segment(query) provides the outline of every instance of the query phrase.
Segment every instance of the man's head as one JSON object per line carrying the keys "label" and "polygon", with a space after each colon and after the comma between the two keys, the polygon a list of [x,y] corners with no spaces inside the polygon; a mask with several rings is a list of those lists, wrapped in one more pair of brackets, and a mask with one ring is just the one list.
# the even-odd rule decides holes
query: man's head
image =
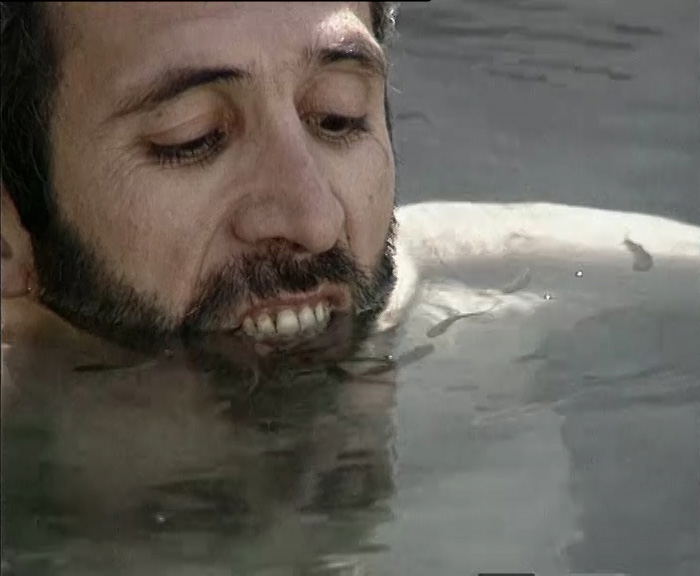
{"label": "man's head", "polygon": [[123,340],[145,335],[158,337],[188,329],[207,331],[241,329],[257,337],[321,329],[330,314],[346,311],[371,318],[383,307],[393,283],[392,242],[395,173],[386,103],[386,63],[383,44],[392,22],[390,6],[382,3],[22,3],[2,5],[2,86],[3,297],[34,285],[41,301],[79,327]]}

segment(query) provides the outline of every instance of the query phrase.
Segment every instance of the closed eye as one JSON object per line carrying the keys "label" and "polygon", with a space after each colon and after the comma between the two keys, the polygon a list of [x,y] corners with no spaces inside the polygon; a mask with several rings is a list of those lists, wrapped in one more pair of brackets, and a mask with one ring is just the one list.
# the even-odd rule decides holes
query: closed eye
{"label": "closed eye", "polygon": [[368,131],[367,120],[367,116],[356,117],[346,116],[332,113],[330,114],[319,114],[310,116],[308,121],[313,130],[322,138],[328,141],[344,144],[347,144],[357,137]]}
{"label": "closed eye", "polygon": [[173,167],[181,165],[192,165],[201,163],[211,160],[215,157],[216,153],[220,151],[226,139],[226,132],[222,129],[216,129],[196,139],[179,144],[169,145],[165,145],[150,143],[150,152],[158,161],[162,165],[168,165]]}

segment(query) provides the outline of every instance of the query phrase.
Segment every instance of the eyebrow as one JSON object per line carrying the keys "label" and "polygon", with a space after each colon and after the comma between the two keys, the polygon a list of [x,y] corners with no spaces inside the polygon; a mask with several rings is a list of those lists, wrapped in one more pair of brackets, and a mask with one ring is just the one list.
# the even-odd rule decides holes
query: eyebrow
{"label": "eyebrow", "polygon": [[344,40],[330,46],[311,49],[307,51],[307,61],[312,62],[317,62],[321,65],[328,65],[340,62],[352,62],[374,75],[386,79],[388,75],[388,62],[382,50],[362,38]]}
{"label": "eyebrow", "polygon": [[183,93],[194,88],[221,82],[230,83],[249,81],[251,77],[250,73],[242,69],[233,67],[199,68],[186,67],[166,70],[154,80],[150,82],[144,87],[138,89],[121,100],[111,118],[123,117],[138,111],[154,108],[161,104],[174,99]]}
{"label": "eyebrow", "polygon": [[[219,67],[207,68],[186,67],[165,70],[154,80],[139,88],[120,100],[110,119],[120,118],[144,110],[152,109],[179,96],[188,90],[217,83],[249,83],[252,79],[252,75],[249,71],[236,67]],[[309,48],[306,52],[306,62],[323,66],[343,62],[351,62],[373,75],[386,79],[388,75],[388,63],[381,49],[362,39],[345,39],[329,46]]]}

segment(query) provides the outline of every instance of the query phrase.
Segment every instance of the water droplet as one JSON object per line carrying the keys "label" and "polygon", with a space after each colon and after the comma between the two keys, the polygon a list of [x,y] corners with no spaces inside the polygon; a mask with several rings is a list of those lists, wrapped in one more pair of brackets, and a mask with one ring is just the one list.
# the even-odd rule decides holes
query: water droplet
{"label": "water droplet", "polygon": [[577,278],[581,278],[583,275],[583,271],[581,270],[577,270],[575,274],[575,275]]}
{"label": "water droplet", "polygon": [[155,521],[158,525],[161,525],[165,523],[167,519],[165,515],[161,513],[156,513],[154,517]]}
{"label": "water droplet", "polygon": [[548,292],[546,292],[543,297],[543,299],[548,301],[552,299],[552,295]]}

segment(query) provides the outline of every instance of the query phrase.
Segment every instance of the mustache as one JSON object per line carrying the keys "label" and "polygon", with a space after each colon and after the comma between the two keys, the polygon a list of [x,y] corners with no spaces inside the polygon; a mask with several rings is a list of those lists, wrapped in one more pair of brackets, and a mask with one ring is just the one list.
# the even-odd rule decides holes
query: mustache
{"label": "mustache", "polygon": [[371,305],[367,300],[372,282],[370,274],[358,266],[347,250],[338,246],[318,255],[301,259],[291,249],[280,243],[271,245],[264,254],[246,255],[209,276],[200,289],[200,296],[190,305],[182,327],[189,331],[201,331],[220,324],[230,313],[232,306],[252,298],[263,299],[275,298],[285,292],[305,292],[314,290],[324,283],[349,285],[354,300],[363,308]]}

